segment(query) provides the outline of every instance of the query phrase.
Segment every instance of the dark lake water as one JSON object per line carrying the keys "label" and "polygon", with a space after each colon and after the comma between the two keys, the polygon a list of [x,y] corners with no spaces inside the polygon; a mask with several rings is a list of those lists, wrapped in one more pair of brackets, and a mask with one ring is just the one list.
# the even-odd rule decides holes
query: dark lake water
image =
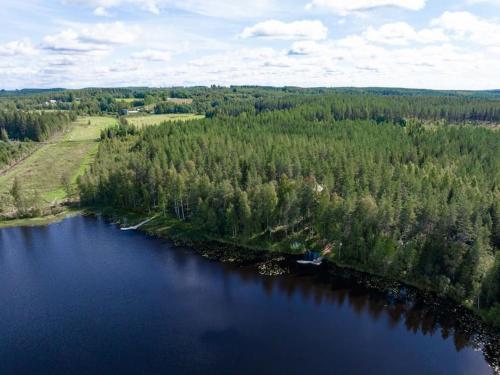
{"label": "dark lake water", "polygon": [[207,260],[188,249],[174,247],[171,243],[134,232],[125,232],[99,218],[76,217],[45,227],[0,229],[0,374],[314,374],[488,374],[492,372],[480,351],[475,351],[466,338],[449,327],[443,329],[436,324],[431,316],[388,303],[387,299],[348,284],[322,283],[307,274],[272,277],[260,276],[254,269],[237,267]]}

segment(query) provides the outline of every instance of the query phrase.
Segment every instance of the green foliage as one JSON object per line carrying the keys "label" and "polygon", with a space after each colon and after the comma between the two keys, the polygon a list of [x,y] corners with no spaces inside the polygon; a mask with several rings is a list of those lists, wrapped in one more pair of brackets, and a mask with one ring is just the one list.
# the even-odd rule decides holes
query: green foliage
{"label": "green foliage", "polygon": [[500,327],[500,304],[498,303],[493,306],[485,311],[483,315],[486,321],[490,322],[493,326]]}
{"label": "green foliage", "polygon": [[13,181],[13,185],[10,192],[12,196],[14,203],[17,217],[33,217],[40,216],[41,212],[41,204],[40,206],[41,199],[40,195],[38,191],[28,192],[24,190],[19,179],[17,178]]}
{"label": "green foliage", "polygon": [[75,194],[75,190],[72,181],[71,176],[69,171],[68,171],[61,176],[61,184],[63,187],[67,197],[70,198]]}
{"label": "green foliage", "polygon": [[12,163],[21,158],[31,150],[35,147],[35,144],[30,142],[10,142],[0,141],[0,168],[1,168],[8,164]]}
{"label": "green foliage", "polygon": [[163,102],[155,105],[154,109],[154,113],[157,114],[183,114],[192,113],[193,109],[191,105],[187,104],[183,104],[168,102]]}
{"label": "green foliage", "polygon": [[137,130],[135,126],[131,124],[123,117],[121,117],[118,124],[114,126],[108,128],[101,131],[101,140],[117,137],[124,137],[128,135],[132,135],[136,134]]}
{"label": "green foliage", "polygon": [[[485,128],[444,126],[429,128],[419,125],[418,121],[402,122],[401,117],[438,118],[447,120],[481,118],[481,107],[494,119],[498,102],[460,97],[379,96],[370,94],[308,92],[303,98],[297,94],[305,91],[273,89],[216,89],[207,95],[212,118],[198,121],[165,123],[125,137],[104,137],[95,162],[79,183],[81,199],[86,204],[111,206],[123,209],[163,212],[204,231],[208,235],[245,243],[291,243],[296,240],[320,248],[327,243],[333,244],[332,257],[338,262],[429,286],[459,300],[472,300],[481,293],[484,307],[497,303],[498,272],[488,268],[498,244],[500,183],[499,133]],[[195,106],[203,102],[195,97]],[[227,97],[217,99],[223,91]]]}
{"label": "green foliage", "polygon": [[47,139],[55,133],[63,129],[72,121],[76,120],[76,115],[71,112],[28,112],[15,110],[9,111],[0,110],[0,131],[3,138],[11,139],[39,141],[43,141]]}
{"label": "green foliage", "polygon": [[500,305],[500,251],[497,249],[495,262],[493,267],[489,271],[486,277],[482,286],[481,301],[483,305],[488,306]]}
{"label": "green foliage", "polygon": [[169,88],[92,88],[77,90],[23,90],[0,93],[0,107],[4,109],[29,111],[55,110],[72,111],[78,114],[119,114],[130,107],[143,107],[150,111],[156,106],[157,113],[183,113],[189,108],[190,113],[204,114],[208,117],[221,116],[237,116],[243,113],[251,116],[262,112],[288,110],[306,105],[310,108],[309,118],[326,119],[370,119],[379,122],[390,121],[406,127],[412,119],[427,120],[443,120],[449,122],[498,122],[500,118],[500,94],[496,91],[469,92],[465,91],[440,91],[376,88],[363,89],[347,88],[308,88],[286,87],[281,88],[246,86],[213,87]]}

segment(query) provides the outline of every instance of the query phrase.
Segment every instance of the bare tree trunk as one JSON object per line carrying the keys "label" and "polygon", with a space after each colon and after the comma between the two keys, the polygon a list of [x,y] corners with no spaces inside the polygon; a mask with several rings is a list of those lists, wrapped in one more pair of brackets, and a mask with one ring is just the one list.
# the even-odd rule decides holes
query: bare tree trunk
{"label": "bare tree trunk", "polygon": [[180,199],[181,207],[182,218],[183,222],[185,219],[184,206],[183,202],[182,197],[182,195]]}

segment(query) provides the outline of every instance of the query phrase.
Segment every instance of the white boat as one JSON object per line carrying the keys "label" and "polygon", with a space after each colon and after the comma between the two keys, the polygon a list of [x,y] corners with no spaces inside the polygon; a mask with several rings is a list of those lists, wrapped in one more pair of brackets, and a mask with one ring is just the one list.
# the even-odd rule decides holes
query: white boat
{"label": "white boat", "polygon": [[322,264],[323,258],[324,257],[319,257],[314,260],[310,261],[304,260],[297,260],[297,263],[307,265],[313,265],[318,266]]}

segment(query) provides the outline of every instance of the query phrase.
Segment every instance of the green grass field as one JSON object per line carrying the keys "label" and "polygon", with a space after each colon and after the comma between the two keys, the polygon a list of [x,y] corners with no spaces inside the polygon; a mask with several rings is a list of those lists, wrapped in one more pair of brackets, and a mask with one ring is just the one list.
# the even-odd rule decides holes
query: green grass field
{"label": "green grass field", "polygon": [[193,100],[194,99],[188,98],[169,98],[168,97],[167,102],[171,102],[177,104],[192,104]]}
{"label": "green grass field", "polygon": [[68,132],[47,142],[30,156],[4,174],[0,176],[0,200],[4,205],[11,206],[10,190],[16,177],[18,177],[23,190],[30,192],[37,191],[46,205],[66,198],[66,193],[63,187],[62,178],[65,174],[71,176],[71,181],[76,185],[76,179],[85,169],[92,160],[97,150],[101,130],[116,124],[116,119],[111,117],[82,117],[76,121]]}
{"label": "green grass field", "polygon": [[135,101],[143,101],[143,99],[135,98],[115,98],[115,101],[119,102],[130,103],[134,102]]}
{"label": "green grass field", "polygon": [[168,121],[186,121],[196,119],[200,119],[205,117],[201,115],[187,114],[163,114],[159,115],[140,115],[138,116],[134,115],[125,117],[129,123],[134,125],[140,129],[147,126],[158,125],[163,122]]}

